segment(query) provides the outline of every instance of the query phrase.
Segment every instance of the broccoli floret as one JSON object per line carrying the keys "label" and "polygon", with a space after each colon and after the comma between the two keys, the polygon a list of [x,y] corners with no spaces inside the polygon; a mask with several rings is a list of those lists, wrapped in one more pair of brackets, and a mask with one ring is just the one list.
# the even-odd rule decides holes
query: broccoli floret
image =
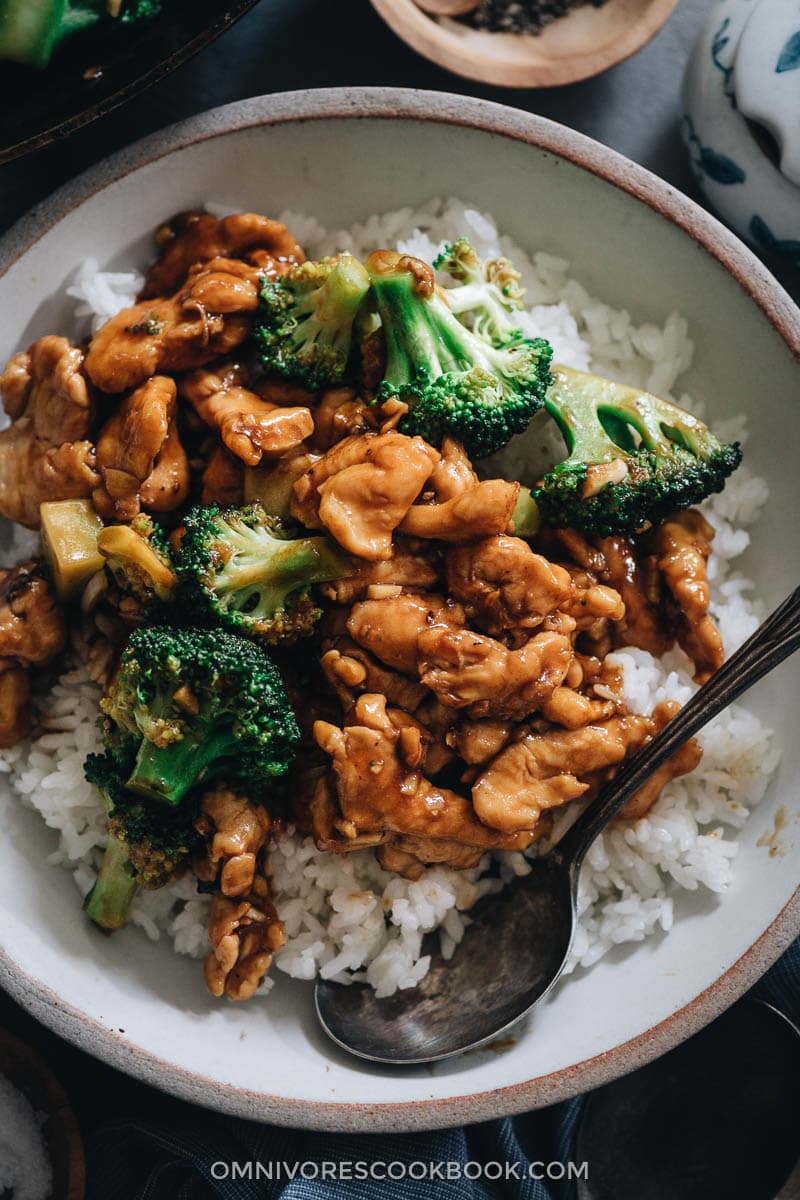
{"label": "broccoli floret", "polygon": [[176,563],[188,607],[201,622],[215,621],[269,644],[291,641],[311,633],[321,611],[310,596],[310,585],[347,576],[352,572],[348,560],[326,536],[294,537],[281,519],[271,516],[258,504],[241,507],[196,506],[184,518],[185,529]]}
{"label": "broccoli floret", "polygon": [[262,364],[267,371],[297,379],[312,391],[341,382],[346,378],[350,362],[354,322],[369,289],[369,278],[362,264],[350,254],[345,253],[319,262],[306,262],[292,268],[278,280],[262,282],[261,305],[254,332]]}
{"label": "broccoli floret", "polygon": [[387,251],[376,251],[366,261],[383,327],[387,354],[385,377],[377,392],[378,402],[397,396],[410,409],[399,425],[403,433],[418,434],[437,445],[446,433],[461,441],[472,458],[479,458],[498,450],[515,434],[524,431],[534,413],[541,408],[550,378],[551,346],[543,339],[528,339],[516,333],[498,347],[476,332],[466,328],[434,287],[432,269],[421,261]]}
{"label": "broccoli floret", "polygon": [[222,775],[256,784],[286,773],[300,740],[298,726],[278,670],[266,652],[252,642],[222,631],[155,626],[134,631],[124,650],[115,676],[101,703],[105,744],[127,775],[126,787],[139,794],[176,806],[194,786]]}
{"label": "broccoli floret", "polygon": [[57,0],[7,0],[0,8],[0,60],[10,60],[41,68],[46,66],[57,47],[70,36],[97,23],[102,18],[103,8],[100,3]]}
{"label": "broccoli floret", "polygon": [[520,334],[518,318],[519,308],[524,292],[520,282],[521,276],[508,259],[503,257],[486,262],[479,258],[471,243],[463,237],[445,247],[433,263],[434,267],[445,272],[458,282],[459,286],[446,289],[445,294],[449,308],[458,315],[472,314],[472,330],[495,345],[501,345]]}
{"label": "broccoli floret", "polygon": [[97,547],[122,590],[128,591],[147,606],[172,601],[178,581],[172,566],[168,540],[163,530],[147,514],[140,514],[128,525],[110,525],[101,530],[97,538]]}
{"label": "broccoli floret", "polygon": [[[106,0],[1,0],[0,5],[0,60],[10,60],[41,68],[45,67],[60,44],[74,34],[104,21],[110,25],[112,20]],[[160,12],[160,0],[124,0],[115,18],[126,24],[153,17]]]}
{"label": "broccoli floret", "polygon": [[634,530],[650,522],[657,523],[672,512],[698,502],[723,488],[725,480],[742,461],[739,443],[721,444],[702,421],[674,404],[650,394],[573,369],[558,367],[545,402],[548,413],[556,420],[570,453],[532,490],[544,523],[604,535]]}

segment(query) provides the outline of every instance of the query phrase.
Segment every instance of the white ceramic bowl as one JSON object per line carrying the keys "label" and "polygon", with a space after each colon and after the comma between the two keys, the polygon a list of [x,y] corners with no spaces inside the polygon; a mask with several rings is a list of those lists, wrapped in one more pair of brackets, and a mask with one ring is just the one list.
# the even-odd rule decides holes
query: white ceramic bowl
{"label": "white ceramic bowl", "polygon": [[[689,383],[712,413],[749,410],[753,434],[746,457],[772,486],[772,503],[746,564],[771,607],[798,582],[796,448],[800,441],[800,317],[796,308],[754,257],[714,219],[645,171],[585,138],[536,117],[468,98],[404,91],[350,89],[276,96],[238,103],[175,127],[124,151],[57,194],[9,234],[0,247],[0,355],[59,325],[71,311],[61,289],[84,255],[117,265],[143,256],[149,232],[166,216],[222,194],[248,208],[273,212],[288,206],[316,214],[330,227],[456,189],[496,214],[501,225],[522,243],[566,256],[589,287],[644,319],[683,309],[698,345]],[[797,930],[796,868],[791,851],[797,828],[796,780],[800,774],[797,667],[786,666],[752,694],[751,704],[777,731],[785,756],[769,794],[742,834],[734,889],[720,900],[701,894],[679,900],[674,931],[571,977],[505,1053],[474,1054],[424,1070],[379,1070],[337,1052],[316,1028],[309,987],[281,977],[266,1003],[222,1004],[205,996],[198,965],[132,931],[106,940],[83,921],[70,875],[44,863],[55,842],[39,818],[4,793],[0,796],[0,982],[36,1016],[70,1040],[114,1065],[190,1100],[265,1121],[337,1129],[417,1129],[479,1120],[552,1102],[633,1069],[689,1035],[735,999],[779,954]],[[757,840],[773,826],[780,805],[786,807],[785,854],[773,857]]]}

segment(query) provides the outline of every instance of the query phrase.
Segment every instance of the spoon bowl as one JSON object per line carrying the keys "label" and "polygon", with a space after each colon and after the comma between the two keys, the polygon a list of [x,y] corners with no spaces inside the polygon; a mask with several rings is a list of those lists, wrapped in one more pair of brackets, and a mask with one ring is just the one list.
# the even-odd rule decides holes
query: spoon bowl
{"label": "spoon bowl", "polygon": [[[471,921],[465,937],[449,960],[443,957],[434,934],[424,949],[431,954],[431,968],[412,994],[403,990],[379,1000],[366,984],[347,986],[320,980],[315,991],[316,1010],[323,1028],[337,1043],[358,1056],[378,1062],[407,1066],[451,1056],[455,1033],[461,1051],[475,1049],[505,1031],[545,995],[563,970],[573,935],[573,905],[578,873],[556,852],[533,862],[531,871],[513,886],[482,898],[470,912]],[[459,1012],[454,1026],[453,997],[458,997]]]}
{"label": "spoon bowl", "polygon": [[567,960],[577,920],[577,887],[581,864],[592,842],[637,791],[678,749],[750,687],[800,647],[800,587],[796,589],[643,749],[624,763],[612,781],[576,819],[553,850],[533,862],[529,873],[477,906],[458,949],[449,962],[433,948],[430,971],[416,988],[403,990],[384,1000],[367,987],[318,981],[315,990],[316,1011],[323,1029],[338,1045],[360,1057],[395,1066],[431,1062],[473,1049],[500,1035],[535,1006],[557,981]]}

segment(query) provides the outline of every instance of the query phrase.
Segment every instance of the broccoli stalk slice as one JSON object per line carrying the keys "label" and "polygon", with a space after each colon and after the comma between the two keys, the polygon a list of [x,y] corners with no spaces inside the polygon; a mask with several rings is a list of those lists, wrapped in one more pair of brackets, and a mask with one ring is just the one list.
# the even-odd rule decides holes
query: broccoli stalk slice
{"label": "broccoli stalk slice", "polygon": [[266,370],[297,379],[312,390],[342,381],[346,377],[349,363],[354,323],[369,289],[369,278],[362,264],[350,254],[343,254],[336,258],[300,264],[276,282],[264,281],[261,291],[261,311],[254,333],[262,364]]}
{"label": "broccoli stalk slice", "polygon": [[131,869],[128,848],[124,842],[110,834],[101,867],[96,880],[84,901],[84,910],[89,918],[102,929],[110,931],[122,928],[126,922],[129,909],[139,885]]}
{"label": "broccoli stalk slice", "polygon": [[524,485],[520,485],[519,495],[512,516],[515,536],[522,538],[532,538],[537,535],[542,525],[541,514],[530,489]]}
{"label": "broccoli stalk slice", "polygon": [[724,486],[725,479],[740,464],[742,452],[738,444],[722,445],[703,422],[674,404],[651,394],[560,365],[545,401],[546,410],[556,422],[564,438],[569,456],[552,469],[532,492],[545,523],[572,527],[605,535],[633,530],[648,522],[656,522],[676,510],[698,502]]}
{"label": "broccoli stalk slice", "polygon": [[137,794],[176,807],[192,787],[203,781],[213,766],[215,774],[219,774],[227,762],[236,757],[235,743],[230,730],[218,727],[211,729],[199,724],[189,728],[181,739],[160,745],[144,737],[137,753],[133,769],[125,786]]}
{"label": "broccoli stalk slice", "polygon": [[518,333],[499,346],[465,327],[433,287],[431,269],[419,261],[385,251],[374,252],[367,261],[386,342],[386,368],[377,399],[397,396],[410,407],[400,426],[404,433],[419,434],[435,444],[447,433],[462,441],[471,457],[482,457],[502,447],[516,433],[523,432],[534,413],[541,408],[549,381],[550,345],[542,339],[526,339]]}

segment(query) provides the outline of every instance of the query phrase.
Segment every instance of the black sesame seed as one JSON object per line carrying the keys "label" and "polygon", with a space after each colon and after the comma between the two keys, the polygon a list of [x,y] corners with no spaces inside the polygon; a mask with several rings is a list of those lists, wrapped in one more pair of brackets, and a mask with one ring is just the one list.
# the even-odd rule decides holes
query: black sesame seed
{"label": "black sesame seed", "polygon": [[565,15],[572,9],[589,2],[595,7],[601,7],[606,0],[482,0],[476,8],[462,19],[477,28],[492,31],[537,34],[549,23]]}

